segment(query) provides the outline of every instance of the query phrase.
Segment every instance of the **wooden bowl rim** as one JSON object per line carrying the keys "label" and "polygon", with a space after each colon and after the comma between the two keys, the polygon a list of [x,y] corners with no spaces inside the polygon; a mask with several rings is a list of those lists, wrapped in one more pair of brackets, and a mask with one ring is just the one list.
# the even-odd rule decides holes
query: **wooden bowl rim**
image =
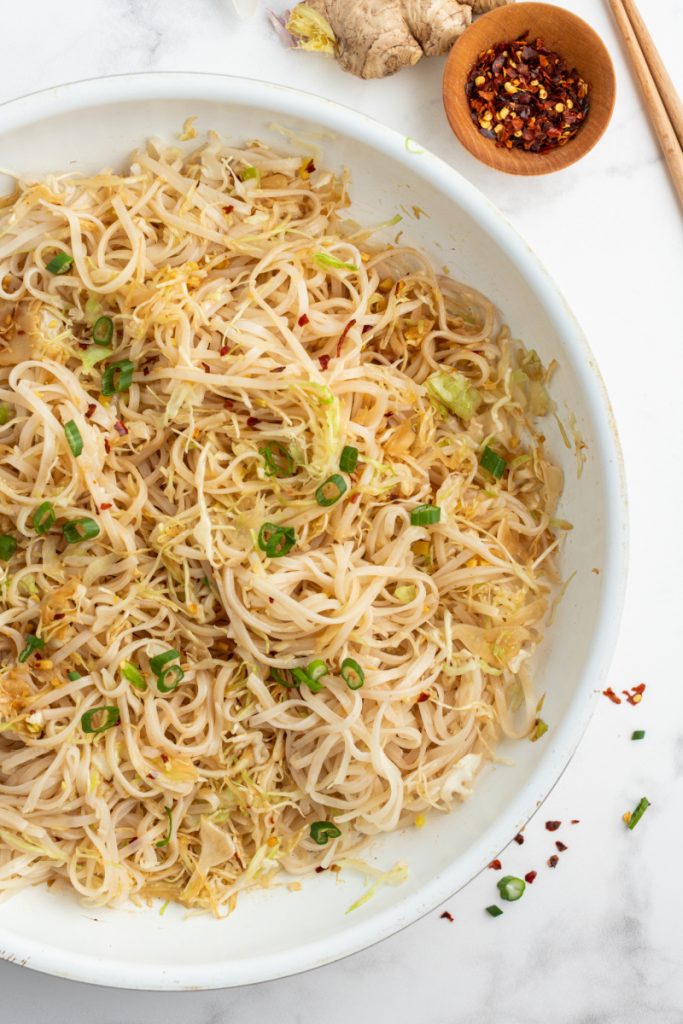
{"label": "wooden bowl rim", "polygon": [[[592,150],[604,133],[611,119],[616,99],[616,79],[613,62],[605,43],[595,29],[585,19],[563,7],[535,0],[513,3],[496,8],[477,18],[452,47],[447,60],[442,83],[442,95],[446,115],[452,130],[460,142],[475,159],[497,170],[516,175],[536,176],[561,170],[575,163]],[[535,17],[545,18],[549,16],[575,24],[589,41],[597,63],[602,65],[605,77],[597,83],[602,102],[597,112],[592,108],[585,123],[575,137],[564,146],[545,154],[532,154],[518,149],[510,150],[498,147],[479,133],[471,120],[468,103],[447,102],[447,91],[462,86],[463,96],[465,80],[471,63],[463,70],[457,67],[457,56],[465,44],[469,47],[475,35],[483,37],[477,45],[478,52],[497,40],[487,38],[495,34],[495,26],[501,25],[501,38],[504,38],[506,20],[518,16],[520,12],[529,12],[529,34],[536,33],[533,22]],[[538,35],[544,35],[539,26]],[[587,133],[589,123],[593,130]]]}

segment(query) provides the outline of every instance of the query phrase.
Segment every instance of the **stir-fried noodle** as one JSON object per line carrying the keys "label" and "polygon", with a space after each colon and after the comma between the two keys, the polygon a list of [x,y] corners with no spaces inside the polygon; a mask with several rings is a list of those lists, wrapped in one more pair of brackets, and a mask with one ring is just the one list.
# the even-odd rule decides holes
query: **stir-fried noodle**
{"label": "stir-fried noodle", "polygon": [[487,298],[437,272],[420,251],[378,243],[344,216],[346,181],[297,157],[284,157],[256,143],[239,150],[210,135],[207,143],[186,155],[153,143],[133,157],[129,172],[54,176],[38,184],[21,183],[0,217],[0,892],[62,879],[94,905],[158,896],[218,912],[234,905],[238,891],[272,881],[279,867],[298,875],[340,861],[373,835],[411,823],[427,809],[446,811],[466,795],[501,735],[526,738],[536,726],[537,701],[525,666],[538,643],[556,571],[554,509],[562,479],[545,455],[533,416],[547,412],[546,373],[536,356],[511,339]]}

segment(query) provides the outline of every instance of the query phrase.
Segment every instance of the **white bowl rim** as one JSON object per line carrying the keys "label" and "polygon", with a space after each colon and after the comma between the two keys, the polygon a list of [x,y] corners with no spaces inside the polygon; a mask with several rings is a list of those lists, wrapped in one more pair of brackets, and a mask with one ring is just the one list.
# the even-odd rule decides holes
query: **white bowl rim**
{"label": "white bowl rim", "polygon": [[286,115],[309,119],[365,144],[416,172],[430,185],[459,204],[518,266],[557,327],[595,426],[594,453],[604,478],[605,514],[610,525],[601,572],[602,593],[589,654],[569,710],[556,729],[547,754],[510,803],[506,811],[457,861],[410,896],[336,936],[308,945],[246,961],[177,967],[169,978],[160,966],[77,954],[52,944],[19,938],[0,924],[0,958],[69,980],[122,988],[156,990],[199,990],[249,984],[293,975],[346,957],[388,937],[427,914],[476,876],[488,861],[536,813],[568,765],[589,722],[616,644],[625,595],[628,540],[626,483],[621,446],[606,390],[587,340],[562,295],[535,253],[496,207],[456,170],[421,145],[409,146],[407,137],[369,116],[331,100],[283,85],[242,77],[203,72],[156,71],[105,76],[49,87],[0,104],[3,120],[0,134],[74,110],[112,103],[161,99],[224,101],[249,107],[265,106]]}

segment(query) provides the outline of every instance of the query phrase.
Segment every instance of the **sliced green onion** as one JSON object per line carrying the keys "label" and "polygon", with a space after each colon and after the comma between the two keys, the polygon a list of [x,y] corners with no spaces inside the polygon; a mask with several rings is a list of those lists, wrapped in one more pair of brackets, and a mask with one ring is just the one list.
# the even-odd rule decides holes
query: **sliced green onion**
{"label": "sliced green onion", "polygon": [[344,446],[339,461],[339,468],[344,472],[353,473],[357,465],[359,457],[359,449],[353,446]]}
{"label": "sliced green onion", "polygon": [[68,272],[73,263],[73,256],[63,252],[57,252],[46,265],[46,270],[55,275],[60,275]]}
{"label": "sliced green onion", "polygon": [[268,557],[275,558],[284,556],[293,548],[296,542],[296,535],[293,527],[281,526],[267,522],[261,526],[258,536],[258,547],[265,552]]}
{"label": "sliced green onion", "polygon": [[427,504],[423,504],[412,510],[410,514],[410,519],[411,525],[418,526],[424,526],[439,523],[441,518],[441,511],[440,507]]}
{"label": "sliced green onion", "polygon": [[307,670],[299,667],[295,667],[290,670],[291,674],[297,685],[301,686],[305,685],[314,693],[320,692],[323,688],[323,684],[309,676]]}
{"label": "sliced green onion", "polygon": [[76,681],[81,678],[81,674],[74,670],[67,672],[67,676],[70,681]]}
{"label": "sliced green onion", "polygon": [[486,911],[490,916],[495,917],[501,916],[503,914],[503,910],[499,908],[499,907],[495,905],[490,906],[486,907]]}
{"label": "sliced green onion", "polygon": [[45,501],[38,506],[33,515],[32,524],[34,530],[40,535],[47,533],[55,523],[56,519],[54,508],[51,502]]}
{"label": "sliced green onion", "polygon": [[464,375],[458,372],[438,372],[433,374],[426,380],[425,385],[429,394],[432,397],[449,411],[457,415],[463,420],[467,422],[477,410],[481,402],[481,394]]}
{"label": "sliced green onion", "polygon": [[148,687],[143,674],[134,665],[127,661],[123,661],[120,666],[123,677],[132,684],[134,688],[142,692],[146,691]]}
{"label": "sliced green onion", "polygon": [[4,426],[9,422],[12,417],[12,408],[8,403],[4,402],[0,402],[0,426]]}
{"label": "sliced green onion", "polygon": [[480,459],[480,463],[481,467],[491,473],[497,479],[501,478],[507,467],[507,462],[491,448],[486,445]]}
{"label": "sliced green onion", "polygon": [[93,518],[84,517],[66,522],[63,526],[63,534],[68,544],[72,544],[95,538],[100,534],[100,528]]}
{"label": "sliced green onion", "polygon": [[318,487],[315,493],[316,500],[319,505],[323,507],[329,507],[336,503],[348,489],[348,485],[344,479],[340,474],[333,474]]}
{"label": "sliced green onion", "polygon": [[349,657],[343,660],[341,666],[340,673],[344,681],[351,690],[358,690],[364,685],[365,679],[364,671],[355,659]]}
{"label": "sliced green onion", "polygon": [[505,876],[498,881],[497,885],[502,899],[506,901],[515,901],[521,898],[526,888],[526,884],[523,879],[513,876]]}
{"label": "sliced green onion", "polygon": [[159,692],[166,693],[174,691],[182,681],[184,677],[184,672],[179,665],[171,665],[159,673],[156,680],[157,688]]}
{"label": "sliced green onion", "polygon": [[167,665],[170,662],[180,658],[180,652],[175,649],[169,649],[150,658],[150,667],[155,675],[159,675]]}
{"label": "sliced green onion", "polygon": [[306,672],[309,677],[316,682],[329,673],[328,665],[321,659],[316,659],[307,666]]}
{"label": "sliced green onion", "polygon": [[339,838],[342,834],[340,829],[330,821],[316,821],[310,825],[310,837],[319,845],[326,845],[329,839]]}
{"label": "sliced green onion", "polygon": [[26,645],[18,656],[18,662],[25,663],[34,652],[45,647],[45,641],[33,634],[27,634],[25,638]]}
{"label": "sliced green onion", "polygon": [[631,740],[642,740],[646,734],[644,730],[637,730],[632,733]]}
{"label": "sliced green onion", "polygon": [[287,670],[281,671],[275,668],[271,668],[271,676],[275,682],[287,688],[293,688],[296,684],[292,680],[292,674]]}
{"label": "sliced green onion", "polygon": [[172,810],[170,807],[164,806],[164,811],[167,817],[168,822],[167,833],[163,839],[155,843],[156,848],[162,848],[167,847],[172,837],[173,823]]}
{"label": "sliced green onion", "polygon": [[259,450],[264,459],[267,476],[274,476],[279,478],[292,476],[294,469],[294,460],[287,448],[279,442],[270,442],[263,448]]}
{"label": "sliced green onion", "polygon": [[[84,713],[81,717],[81,723],[83,732],[87,733],[98,734],[106,731],[120,722],[120,713],[117,706],[111,705],[109,706],[100,706],[92,709]],[[103,714],[103,719],[100,725],[96,727],[93,723],[96,717]]]}
{"label": "sliced green onion", "polygon": [[101,316],[95,322],[92,329],[92,339],[95,344],[106,346],[111,345],[113,337],[114,325],[112,318],[108,316]]}
{"label": "sliced green onion", "polygon": [[317,252],[313,258],[315,263],[325,269],[329,268],[336,269],[343,269],[355,272],[358,272],[358,265],[348,262],[344,262],[329,254],[322,252]]}
{"label": "sliced green onion", "polygon": [[17,549],[17,542],[15,538],[8,534],[0,534],[0,561],[9,561],[15,553]]}
{"label": "sliced green onion", "polygon": [[83,440],[75,421],[69,420],[64,425],[64,432],[71,451],[75,458],[79,457],[83,450]]}
{"label": "sliced green onion", "polygon": [[633,829],[642,817],[648,807],[651,805],[647,798],[642,797],[637,806],[631,815],[627,823],[629,830]]}
{"label": "sliced green onion", "polygon": [[121,393],[129,390],[132,381],[134,369],[134,365],[130,360],[126,359],[111,364],[106,368],[102,376],[101,389],[102,394],[109,397],[115,393]]}

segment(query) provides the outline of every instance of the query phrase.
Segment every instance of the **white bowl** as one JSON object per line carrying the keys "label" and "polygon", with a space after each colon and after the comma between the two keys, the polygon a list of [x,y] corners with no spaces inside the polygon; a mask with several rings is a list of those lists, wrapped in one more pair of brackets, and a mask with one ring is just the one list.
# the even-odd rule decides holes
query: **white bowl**
{"label": "white bowl", "polygon": [[177,989],[233,986],[288,975],[340,958],[394,933],[435,907],[486,865],[539,807],[567,764],[585,728],[610,663],[623,599],[626,558],[626,501],[618,442],[608,402],[594,359],[570,310],[534,255],[488,200],[450,167],[390,129],[340,105],[280,86],[221,76],[173,73],[120,76],[62,86],[14,101],[1,107],[0,158],[3,166],[32,174],[66,169],[93,171],[104,165],[123,165],[131,150],[152,134],[173,139],[186,117],[198,114],[198,127],[241,139],[257,137],[288,149],[287,140],[272,127],[275,122],[301,135],[323,131],[324,163],[351,168],[355,218],[370,225],[416,205],[426,212],[418,221],[407,215],[402,224],[405,238],[425,248],[438,265],[447,264],[452,274],[480,289],[499,305],[514,334],[538,350],[545,363],[555,357],[561,366],[552,383],[562,421],[576,417],[576,429],[586,443],[586,463],[579,481],[575,453],[564,447],[556,427],[547,428],[551,450],[567,474],[561,514],[575,524],[564,549],[564,573],[576,572],[538,659],[537,683],[547,694],[543,715],[551,729],[539,742],[504,743],[501,751],[515,766],[490,769],[479,779],[474,796],[450,815],[431,815],[425,828],[408,830],[378,839],[367,855],[371,862],[387,866],[407,860],[411,876],[401,887],[383,887],[371,901],[348,915],[345,910],[363,892],[363,878],[345,875],[340,884],[331,873],[312,877],[297,894],[282,888],[243,896],[234,915],[220,922],[205,916],[187,918],[182,909],[96,910],[82,908],[72,896],[37,887],[3,903],[0,909],[0,955],[33,968],[71,979],[130,988]]}

